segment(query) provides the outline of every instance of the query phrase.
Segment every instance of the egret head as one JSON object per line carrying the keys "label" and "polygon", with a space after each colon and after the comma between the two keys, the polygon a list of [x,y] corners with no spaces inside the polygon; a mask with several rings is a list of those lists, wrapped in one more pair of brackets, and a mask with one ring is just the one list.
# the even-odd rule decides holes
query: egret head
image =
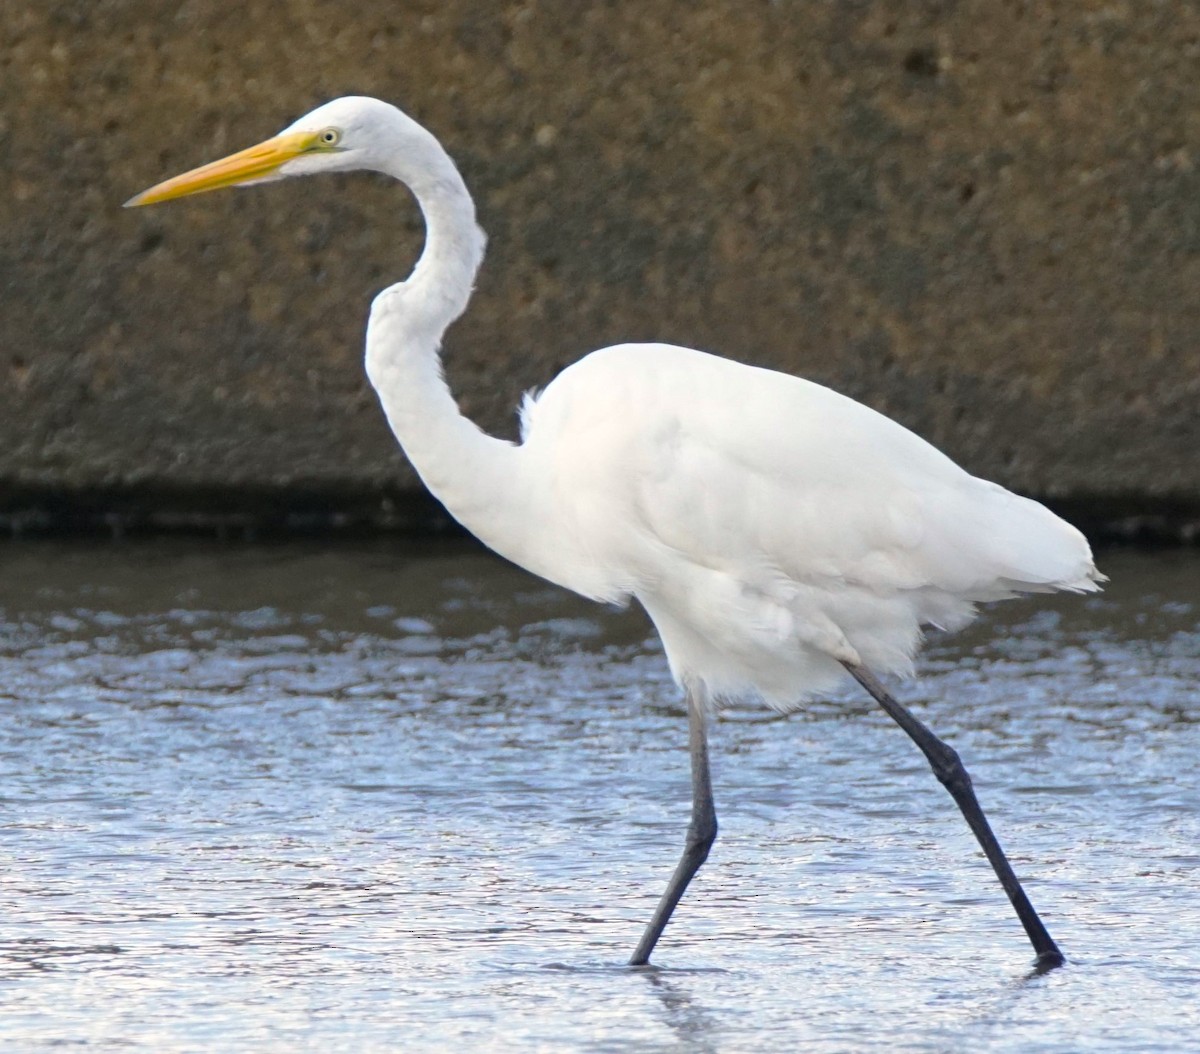
{"label": "egret head", "polygon": [[362,169],[395,171],[397,157],[410,156],[418,166],[431,135],[392,105],[367,97],[344,97],[330,102],[314,110],[268,140],[155,185],[126,202],[126,206],[140,206],[225,187],[268,182],[292,176]]}

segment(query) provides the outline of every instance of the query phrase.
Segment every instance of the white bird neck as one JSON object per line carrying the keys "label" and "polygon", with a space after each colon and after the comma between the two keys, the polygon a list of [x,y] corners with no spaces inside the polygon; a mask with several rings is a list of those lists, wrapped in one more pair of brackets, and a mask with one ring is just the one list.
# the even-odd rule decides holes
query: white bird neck
{"label": "white bird neck", "polygon": [[452,160],[431,135],[420,158],[407,157],[389,168],[389,173],[410,185],[424,216],[427,228],[425,248],[410,278],[383,291],[373,302],[367,337],[366,368],[392,429],[424,483],[456,519],[488,545],[513,559],[520,559],[512,549],[518,536],[526,488],[520,485],[519,447],[486,434],[461,413],[443,377],[440,349],[443,332],[465,311],[484,252],[486,237],[476,223],[474,203]]}

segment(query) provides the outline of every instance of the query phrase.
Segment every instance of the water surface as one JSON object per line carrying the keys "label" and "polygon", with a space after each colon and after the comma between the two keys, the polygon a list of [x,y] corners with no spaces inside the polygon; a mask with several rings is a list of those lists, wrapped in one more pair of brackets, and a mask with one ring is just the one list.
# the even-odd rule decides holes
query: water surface
{"label": "water surface", "polygon": [[728,714],[713,730],[714,780],[722,835],[659,946],[655,971],[623,967],[678,855],[688,814],[686,718],[643,615],[600,608],[545,585],[463,543],[234,546],[159,541],[111,545],[10,544],[0,549],[0,1024],[6,1049],[188,1050],[841,1051],[1157,1051],[1194,1049],[1200,1027],[1200,559],[1193,553],[1107,555],[1111,586],[1101,598],[1042,598],[996,606],[968,633],[934,641],[903,699],[962,752],[995,826],[1070,966],[1032,978],[1028,944],[963,821],[908,739],[852,690],[785,719],[751,707]]}

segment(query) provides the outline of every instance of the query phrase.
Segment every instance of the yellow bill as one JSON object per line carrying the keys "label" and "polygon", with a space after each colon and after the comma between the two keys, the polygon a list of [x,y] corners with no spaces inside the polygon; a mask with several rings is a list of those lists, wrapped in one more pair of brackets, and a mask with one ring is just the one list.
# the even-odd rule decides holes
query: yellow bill
{"label": "yellow bill", "polygon": [[124,207],[133,207],[152,204],[194,194],[255,181],[271,175],[284,163],[321,146],[318,132],[294,132],[282,134],[239,152],[189,171],[157,184],[128,200]]}

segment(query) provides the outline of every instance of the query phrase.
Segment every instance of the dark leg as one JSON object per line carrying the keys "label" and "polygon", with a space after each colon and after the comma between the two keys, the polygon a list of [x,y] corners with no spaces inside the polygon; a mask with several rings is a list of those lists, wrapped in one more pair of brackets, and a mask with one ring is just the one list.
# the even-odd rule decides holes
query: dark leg
{"label": "dark leg", "polygon": [[989,825],[973,791],[971,781],[957,753],[935,735],[889,694],[877,678],[865,667],[844,663],[847,669],[909,736],[925,755],[938,779],[954,798],[997,875],[1032,943],[1037,955],[1036,966],[1040,971],[1063,965],[1065,959],[1035,911]]}
{"label": "dark leg", "polygon": [[712,794],[707,745],[705,702],[703,695],[688,687],[686,697],[689,720],[689,743],[691,762],[693,807],[683,855],[629,963],[632,967],[646,965],[654,948],[691,879],[706,860],[717,833],[717,822]]}

